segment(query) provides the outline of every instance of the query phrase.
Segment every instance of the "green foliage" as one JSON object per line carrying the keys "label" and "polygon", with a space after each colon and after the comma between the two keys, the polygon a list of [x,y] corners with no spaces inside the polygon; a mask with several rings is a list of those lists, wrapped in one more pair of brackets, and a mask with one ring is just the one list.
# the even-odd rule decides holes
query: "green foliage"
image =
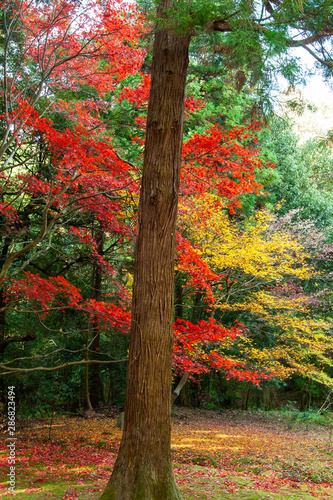
{"label": "green foliage", "polygon": [[[265,207],[269,210],[274,211],[275,207],[276,198],[272,192],[276,183],[280,181],[280,176],[276,168],[261,169],[256,172],[256,180],[263,186],[259,194],[252,193],[246,194],[240,196],[241,206],[237,211],[237,218],[247,220],[254,215],[257,210]],[[261,155],[264,157],[271,157],[271,155]]]}
{"label": "green foliage", "polygon": [[316,426],[329,427],[333,425],[333,417],[331,412],[319,413],[317,409],[311,408],[305,411],[301,411],[294,407],[294,402],[288,402],[281,407],[281,411],[270,411],[271,416],[278,416],[284,419],[288,423],[288,427],[291,428],[297,424],[303,426],[304,426],[308,429],[312,426]]}
{"label": "green foliage", "polygon": [[252,113],[258,102],[258,95],[251,86],[251,72],[244,68],[234,64],[229,66],[227,61],[229,49],[225,42],[225,34],[218,32],[209,32],[193,38],[190,45],[190,58],[186,95],[202,101],[204,103],[204,107],[189,114],[185,121],[184,130],[186,139],[195,133],[203,133],[213,124],[219,124],[228,130],[236,126],[244,125],[244,121],[250,121]]}
{"label": "green foliage", "polygon": [[215,19],[227,17],[232,14],[235,8],[235,2],[232,0],[220,0],[217,2],[213,0],[201,1],[203,0],[193,0],[189,2],[185,0],[175,0],[171,8],[165,11],[165,17],[157,20],[161,27],[171,27],[175,32],[181,34],[190,32],[194,34],[199,34]]}
{"label": "green foliage", "polygon": [[272,194],[271,200],[284,201],[278,213],[282,215],[293,209],[301,209],[301,219],[314,219],[317,224],[324,227],[333,224],[333,203],[328,194],[330,189],[333,169],[333,156],[329,148],[319,148],[317,141],[309,141],[303,145],[298,144],[298,138],[292,130],[290,125],[287,121],[280,118],[274,118],[271,123],[271,133],[262,135],[259,142],[263,148],[263,152],[269,159],[277,164],[275,169],[276,179],[270,190]]}

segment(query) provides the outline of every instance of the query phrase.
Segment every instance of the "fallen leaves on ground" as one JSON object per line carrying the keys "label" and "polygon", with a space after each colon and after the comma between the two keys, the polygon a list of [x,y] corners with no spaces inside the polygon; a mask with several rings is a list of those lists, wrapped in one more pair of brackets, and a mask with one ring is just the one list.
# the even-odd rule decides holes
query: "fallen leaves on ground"
{"label": "fallen leaves on ground", "polygon": [[[254,490],[274,494],[286,489],[295,491],[296,496],[291,497],[286,494],[284,498],[302,498],[303,491],[315,498],[333,499],[333,444],[330,440],[330,429],[326,427],[297,425],[293,429],[285,419],[262,412],[215,411],[175,408],[173,419],[172,450],[175,476],[185,499],[243,498],[237,494]],[[122,431],[115,427],[116,418],[101,415],[89,419],[74,417],[57,417],[52,420],[42,419],[20,420],[16,445],[16,469],[18,493],[30,494],[35,499],[37,491],[42,495],[37,498],[50,498],[55,496],[43,489],[47,483],[60,481],[70,485],[62,491],[65,499],[72,490],[76,492],[73,498],[80,498],[81,493],[74,488],[85,487],[84,494],[90,493],[92,498],[96,498],[103,489],[109,477],[116,458]],[[8,468],[6,442],[2,440],[0,460],[1,469]],[[0,486],[1,497],[11,496],[4,482]]]}

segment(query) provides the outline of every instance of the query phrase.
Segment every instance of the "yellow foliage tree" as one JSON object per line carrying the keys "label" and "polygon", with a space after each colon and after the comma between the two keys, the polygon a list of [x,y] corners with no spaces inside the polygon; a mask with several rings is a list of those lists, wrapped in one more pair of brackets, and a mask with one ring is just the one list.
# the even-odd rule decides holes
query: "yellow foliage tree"
{"label": "yellow foliage tree", "polygon": [[[179,227],[184,238],[191,242],[193,252],[197,258],[179,260],[178,270],[188,274],[188,285],[201,287],[213,317],[223,323],[236,319],[246,324],[243,334],[235,340],[226,342],[222,347],[227,355],[233,355],[235,359],[244,359],[257,369],[264,369],[280,380],[295,374],[307,377],[333,387],[333,382],[323,369],[331,364],[329,353],[333,346],[329,331],[331,321],[313,316],[312,297],[303,293],[302,282],[316,277],[316,272],[310,265],[310,255],[298,239],[293,236],[287,229],[277,225],[275,215],[266,210],[259,211],[245,223],[237,224],[231,219],[222,200],[211,194],[200,197],[184,199],[180,207]],[[195,271],[200,261],[200,283]],[[205,281],[203,274],[206,267],[210,274]]]}

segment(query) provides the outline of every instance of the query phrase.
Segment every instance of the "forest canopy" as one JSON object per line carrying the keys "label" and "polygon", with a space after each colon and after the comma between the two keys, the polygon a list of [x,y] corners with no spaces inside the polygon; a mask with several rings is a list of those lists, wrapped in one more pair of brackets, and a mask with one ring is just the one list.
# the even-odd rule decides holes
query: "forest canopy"
{"label": "forest canopy", "polygon": [[[1,141],[1,196],[0,201],[1,257],[0,333],[2,389],[9,379],[22,387],[21,412],[26,413],[38,403],[46,412],[55,397],[59,408],[73,411],[83,407],[92,408],[104,403],[123,405],[134,263],[134,243],[137,232],[139,198],[148,103],[150,91],[152,20],[147,23],[147,13],[135,5],[95,1],[85,4],[67,1],[47,2],[2,1],[1,26],[1,67],[3,84],[0,127]],[[319,400],[332,388],[331,298],[332,210],[330,179],[333,159],[330,145],[315,137],[301,145],[289,120],[274,115],[266,106],[275,61],[293,84],[301,77],[297,61],[283,55],[283,37],[288,35],[287,21],[311,6],[298,4],[296,10],[286,4],[285,16],[274,17],[279,29],[274,33],[263,15],[261,27],[274,53],[265,67],[255,54],[263,34],[238,30],[244,14],[213,24],[209,32],[192,38],[185,98],[185,117],[176,248],[173,367],[175,387],[183,376],[194,384],[183,397],[198,402],[208,398],[210,406],[228,404],[228,379],[238,380],[240,399],[246,383],[274,389],[286,387]],[[196,36],[211,18],[219,19],[232,7],[207,4],[207,12],[183,12],[174,19],[176,31],[183,32],[190,22]],[[286,41],[291,46],[303,45],[296,35]],[[298,30],[305,29],[301,21],[294,22]],[[258,391],[252,404],[261,404]],[[47,387],[53,381],[52,393]]]}

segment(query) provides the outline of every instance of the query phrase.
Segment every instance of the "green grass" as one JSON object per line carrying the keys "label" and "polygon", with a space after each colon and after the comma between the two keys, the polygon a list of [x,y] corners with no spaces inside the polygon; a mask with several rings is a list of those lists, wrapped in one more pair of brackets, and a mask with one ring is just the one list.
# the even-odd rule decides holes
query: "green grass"
{"label": "green grass", "polygon": [[[302,412],[296,409],[288,409],[290,410],[278,411],[270,411],[266,412],[267,416],[276,419],[280,419],[284,420],[288,423],[293,424],[299,424],[300,426],[304,426],[309,429],[314,426],[333,427],[333,413],[326,411],[322,413],[319,413],[315,410],[308,410]],[[289,424],[289,428],[293,427]]]}
{"label": "green grass", "polygon": [[[69,487],[70,488],[75,488],[79,496],[77,497],[81,500],[93,500],[98,499],[99,492],[92,493],[89,490],[93,489],[93,485],[85,484],[83,485],[76,482],[69,483],[60,480],[56,482],[48,481],[41,484],[39,490],[34,488],[33,491],[29,491],[29,488],[18,485],[15,490],[16,498],[22,500],[40,500],[51,499],[58,500],[62,499]],[[5,498],[14,498],[10,496]]]}

